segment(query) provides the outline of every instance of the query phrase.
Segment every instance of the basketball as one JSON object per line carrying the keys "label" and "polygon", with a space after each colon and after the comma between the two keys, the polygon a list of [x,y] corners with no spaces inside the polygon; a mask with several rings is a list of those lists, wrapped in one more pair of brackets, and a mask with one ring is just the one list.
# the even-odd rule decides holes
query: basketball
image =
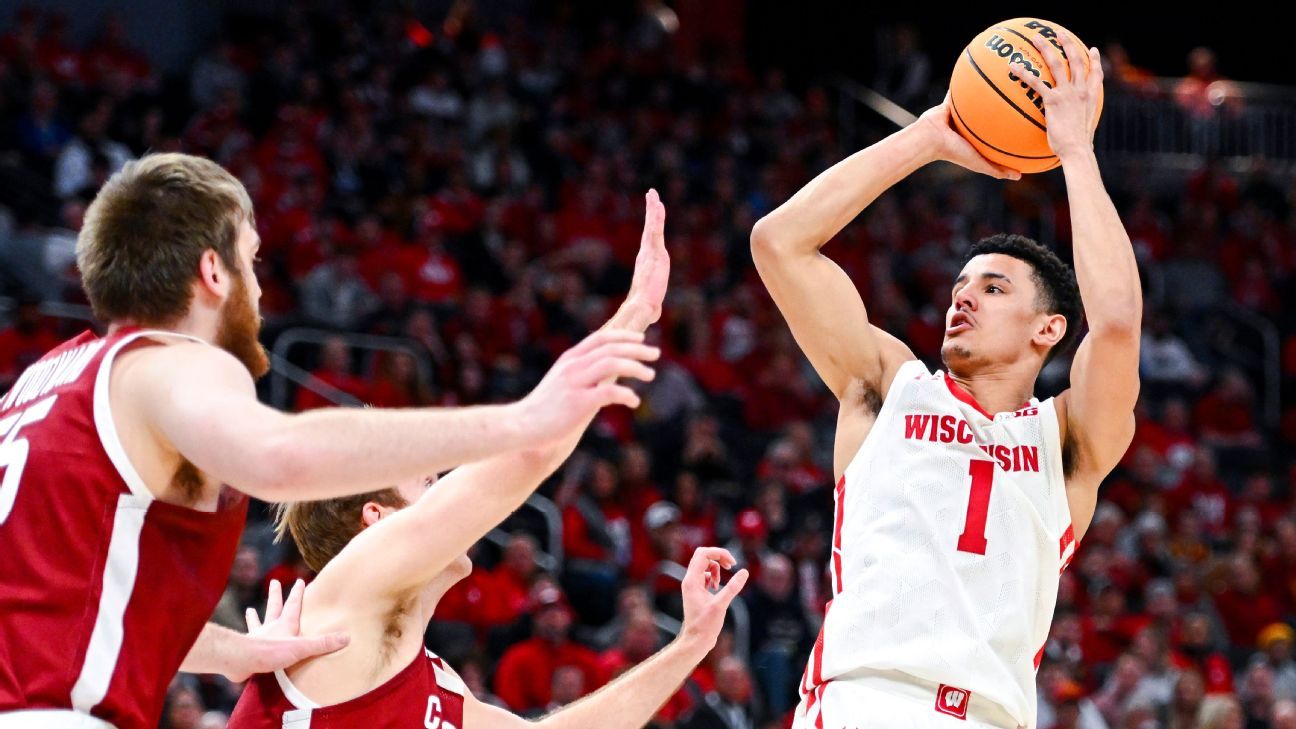
{"label": "basketball", "polygon": [[[1025,174],[1043,172],[1061,164],[1048,143],[1045,110],[1039,96],[1009,70],[1010,63],[1022,61],[1051,87],[1054,83],[1054,77],[1045,60],[1031,40],[1036,33],[1042,34],[1065,58],[1065,52],[1057,35],[1066,33],[1087,48],[1074,33],[1053,22],[1032,18],[1018,18],[997,23],[976,36],[960,55],[951,78],[950,95],[954,128],[988,160]],[[1091,60],[1086,53],[1084,60],[1087,69]]]}

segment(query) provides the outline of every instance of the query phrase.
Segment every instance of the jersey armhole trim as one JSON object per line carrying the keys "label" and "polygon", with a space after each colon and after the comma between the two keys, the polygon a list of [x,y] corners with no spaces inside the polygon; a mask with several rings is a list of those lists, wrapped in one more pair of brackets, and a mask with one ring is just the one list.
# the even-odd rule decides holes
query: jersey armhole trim
{"label": "jersey armhole trim", "polygon": [[309,711],[320,709],[320,705],[309,698],[296,687],[287,676],[283,669],[278,669],[273,673],[280,689],[286,698],[296,709]]}
{"label": "jersey armhole trim", "polygon": [[113,418],[109,391],[112,365],[116,357],[124,347],[142,338],[176,337],[203,343],[200,339],[179,333],[156,330],[144,330],[131,333],[120,340],[104,355],[96,375],[93,398],[93,418],[98,435],[109,459],[134,496],[152,501],[156,498],[137,471],[125,450]]}
{"label": "jersey armhole trim", "polygon": [[913,359],[903,363],[897,368],[892,380],[889,384],[873,424],[858,448],[846,465],[842,472],[842,478],[846,477],[853,466],[870,447],[874,435],[884,423],[889,422],[890,414],[899,406],[894,404],[898,399],[898,395],[906,382],[916,379],[913,375],[916,369],[920,376],[930,377],[932,373],[920,359]]}

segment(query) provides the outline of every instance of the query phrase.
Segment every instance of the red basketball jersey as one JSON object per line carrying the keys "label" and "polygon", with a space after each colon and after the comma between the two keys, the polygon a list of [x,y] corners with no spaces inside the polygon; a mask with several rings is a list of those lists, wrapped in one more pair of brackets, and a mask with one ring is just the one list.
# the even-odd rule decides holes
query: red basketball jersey
{"label": "red basketball jersey", "polygon": [[176,337],[171,333],[125,330],[100,339],[88,331],[54,350],[27,369],[0,402],[0,725],[8,711],[66,710],[103,719],[120,729],[151,729],[158,724],[166,689],[224,590],[246,516],[247,498],[227,488],[216,513],[203,512],[157,501],[127,458],[115,427],[108,396],[109,374],[114,358],[127,347],[150,346],[149,337]]}
{"label": "red basketball jersey", "polygon": [[428,729],[462,729],[464,701],[467,690],[461,679],[441,659],[425,649],[403,670],[387,682],[363,695],[339,704],[322,707],[301,693],[281,671],[257,676],[248,684],[229,721],[228,729],[405,729],[424,726]]}

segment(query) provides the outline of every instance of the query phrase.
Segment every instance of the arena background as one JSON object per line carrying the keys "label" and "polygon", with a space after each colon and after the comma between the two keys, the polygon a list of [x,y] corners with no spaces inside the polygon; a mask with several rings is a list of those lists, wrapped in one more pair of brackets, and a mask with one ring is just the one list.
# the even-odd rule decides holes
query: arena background
{"label": "arena background", "polygon": [[[218,159],[246,182],[258,208],[266,344],[276,355],[260,394],[276,406],[469,404],[518,398],[562,348],[605,319],[628,281],[648,186],[662,190],[674,276],[657,338],[668,353],[640,411],[604,413],[567,466],[523,509],[473,550],[478,570],[446,599],[427,639],[481,695],[533,716],[591,691],[652,651],[678,627],[677,559],[694,544],[728,544],[755,573],[718,648],[658,718],[657,727],[783,727],[825,602],[833,401],[804,361],[754,273],[746,240],[754,221],[816,173],[940,99],[953,58],[972,34],[1012,12],[977,8],[921,12],[903,4],[705,0],[618,2],[293,3],[48,0],[35,6],[0,5],[0,393],[43,351],[89,325],[71,253],[84,206],[112,170],[143,151],[179,149]],[[1157,13],[1092,7],[1048,12],[1108,54],[1107,107],[1095,146],[1140,260],[1147,304],[1137,436],[1123,464],[1105,483],[1093,525],[1063,582],[1053,631],[1040,672],[1041,727],[1296,727],[1292,621],[1296,618],[1296,518],[1292,498],[1296,394],[1296,77],[1271,19],[1243,12]],[[826,249],[857,281],[875,319],[934,365],[956,256],[977,237],[1004,230],[1029,234],[1069,255],[1067,210],[1057,172],[1007,186],[939,164],[921,172],[878,202]],[[308,576],[289,545],[273,545],[264,508],[252,516],[216,620],[239,628],[244,607],[261,604],[267,580]],[[220,727],[240,688],[216,677],[179,676],[170,694],[164,727]],[[565,646],[529,638],[534,617],[569,605],[576,619]],[[1058,361],[1040,378],[1041,397],[1064,388],[1068,362]],[[716,670],[727,654],[743,657],[747,670]],[[735,708],[725,725],[706,706]]]}

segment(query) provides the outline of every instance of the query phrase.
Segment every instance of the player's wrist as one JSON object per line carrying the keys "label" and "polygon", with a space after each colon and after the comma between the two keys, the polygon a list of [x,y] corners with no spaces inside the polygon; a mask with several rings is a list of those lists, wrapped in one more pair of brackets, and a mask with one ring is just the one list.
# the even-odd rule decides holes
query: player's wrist
{"label": "player's wrist", "polygon": [[916,143],[918,166],[940,161],[951,161],[944,134],[940,127],[941,117],[924,115],[916,122],[896,133],[896,135],[913,139]]}
{"label": "player's wrist", "polygon": [[651,307],[632,293],[619,308],[608,324],[609,328],[626,329],[641,332],[645,331],[651,324],[653,320],[653,312]]}
{"label": "player's wrist", "polygon": [[1092,161],[1096,163],[1096,155],[1091,139],[1069,143],[1062,144],[1053,150],[1064,167],[1069,164],[1074,164]]}
{"label": "player's wrist", "polygon": [[713,649],[717,641],[718,635],[706,635],[701,631],[694,629],[686,623],[674,641],[667,647],[676,651],[689,660],[699,662]]}

